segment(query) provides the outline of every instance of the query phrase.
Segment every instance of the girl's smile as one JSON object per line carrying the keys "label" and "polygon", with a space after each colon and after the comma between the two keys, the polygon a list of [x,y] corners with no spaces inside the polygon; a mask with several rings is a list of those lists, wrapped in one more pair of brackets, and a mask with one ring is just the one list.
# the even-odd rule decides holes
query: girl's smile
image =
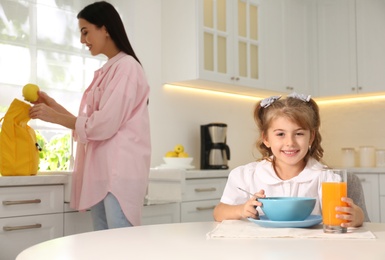
{"label": "girl's smile", "polygon": [[281,178],[287,178],[296,176],[302,171],[305,166],[305,161],[304,159],[308,152],[310,146],[313,140],[310,130],[304,129],[296,123],[285,117],[278,117],[272,121],[271,125],[267,131],[267,133],[264,137],[264,144],[271,149],[272,153],[274,156],[275,165],[277,173]]}

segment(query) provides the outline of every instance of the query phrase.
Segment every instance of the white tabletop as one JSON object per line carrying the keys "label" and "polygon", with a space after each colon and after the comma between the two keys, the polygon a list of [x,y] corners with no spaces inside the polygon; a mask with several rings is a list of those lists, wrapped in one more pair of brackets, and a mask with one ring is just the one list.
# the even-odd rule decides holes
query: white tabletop
{"label": "white tabletop", "polygon": [[373,232],[377,239],[302,239],[286,238],[264,239],[207,239],[206,234],[215,228],[218,223],[214,222],[198,222],[194,223],[183,223],[143,226],[85,233],[55,239],[30,247],[19,254],[16,260],[53,260],[58,259],[81,260],[88,259],[99,260],[142,259],[151,260],[158,259],[177,260],[218,259],[222,260],[261,259],[283,259],[287,260],[312,259],[337,259],[341,260],[346,259],[352,260],[359,259],[381,260],[385,259],[385,224],[375,223],[365,223],[366,228]]}

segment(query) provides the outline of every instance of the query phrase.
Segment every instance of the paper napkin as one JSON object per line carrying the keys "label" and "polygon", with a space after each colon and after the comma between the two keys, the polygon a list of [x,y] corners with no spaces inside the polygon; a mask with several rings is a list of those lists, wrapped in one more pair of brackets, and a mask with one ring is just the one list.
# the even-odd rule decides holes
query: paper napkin
{"label": "paper napkin", "polygon": [[206,234],[208,239],[229,238],[292,238],[337,239],[374,239],[376,238],[373,233],[364,227],[354,228],[348,228],[348,232],[343,234],[328,234],[323,232],[322,225],[318,225],[311,228],[268,228],[260,226],[247,220],[225,220],[216,226],[216,228]]}

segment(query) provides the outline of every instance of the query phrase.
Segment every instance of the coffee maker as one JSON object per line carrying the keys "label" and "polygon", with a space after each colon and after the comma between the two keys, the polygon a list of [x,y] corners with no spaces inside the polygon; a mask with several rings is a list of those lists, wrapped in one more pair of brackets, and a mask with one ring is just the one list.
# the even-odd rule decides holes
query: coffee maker
{"label": "coffee maker", "polygon": [[227,125],[223,123],[211,123],[206,125],[201,125],[200,129],[201,131],[201,158],[200,162],[201,166],[201,169],[228,169],[228,161],[230,158],[230,151],[229,147],[226,143],[226,139]]}

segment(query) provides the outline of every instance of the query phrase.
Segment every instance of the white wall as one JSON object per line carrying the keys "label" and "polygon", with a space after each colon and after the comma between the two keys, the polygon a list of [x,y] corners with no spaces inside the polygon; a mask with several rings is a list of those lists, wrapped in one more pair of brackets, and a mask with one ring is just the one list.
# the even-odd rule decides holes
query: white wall
{"label": "white wall", "polygon": [[[323,139],[323,146],[325,150],[324,158],[326,163],[334,167],[341,166],[342,155],[341,154],[341,148],[346,147],[353,147],[358,151],[359,146],[371,145],[379,149],[385,149],[385,99],[372,100],[346,103],[345,102],[325,104],[325,105],[320,104],[321,120],[322,118],[321,132]],[[360,160],[357,156],[356,163]]]}
{"label": "white wall", "polygon": [[[225,97],[178,90],[170,90],[162,86],[161,61],[161,0],[131,0],[127,7],[134,8],[135,15],[125,18],[129,28],[134,23],[134,29],[128,30],[130,39],[146,71],[151,88],[150,105],[152,144],[152,168],[163,163],[162,158],[165,153],[179,143],[183,144],[188,152],[194,157],[194,165],[199,168],[200,144],[199,130],[200,125],[212,122],[223,122],[228,124],[228,134],[227,141],[231,151],[231,159],[228,164],[232,168],[255,160],[253,152],[260,156],[253,148],[258,134],[253,119],[253,111],[255,100]],[[385,111],[385,101],[322,104],[320,108],[322,121],[321,132],[323,136],[323,145],[325,152],[324,156],[325,162],[331,166],[339,166],[341,159],[341,147],[357,147],[361,145],[373,145],[379,148],[385,148],[385,140],[384,135],[385,123],[383,111]]]}

